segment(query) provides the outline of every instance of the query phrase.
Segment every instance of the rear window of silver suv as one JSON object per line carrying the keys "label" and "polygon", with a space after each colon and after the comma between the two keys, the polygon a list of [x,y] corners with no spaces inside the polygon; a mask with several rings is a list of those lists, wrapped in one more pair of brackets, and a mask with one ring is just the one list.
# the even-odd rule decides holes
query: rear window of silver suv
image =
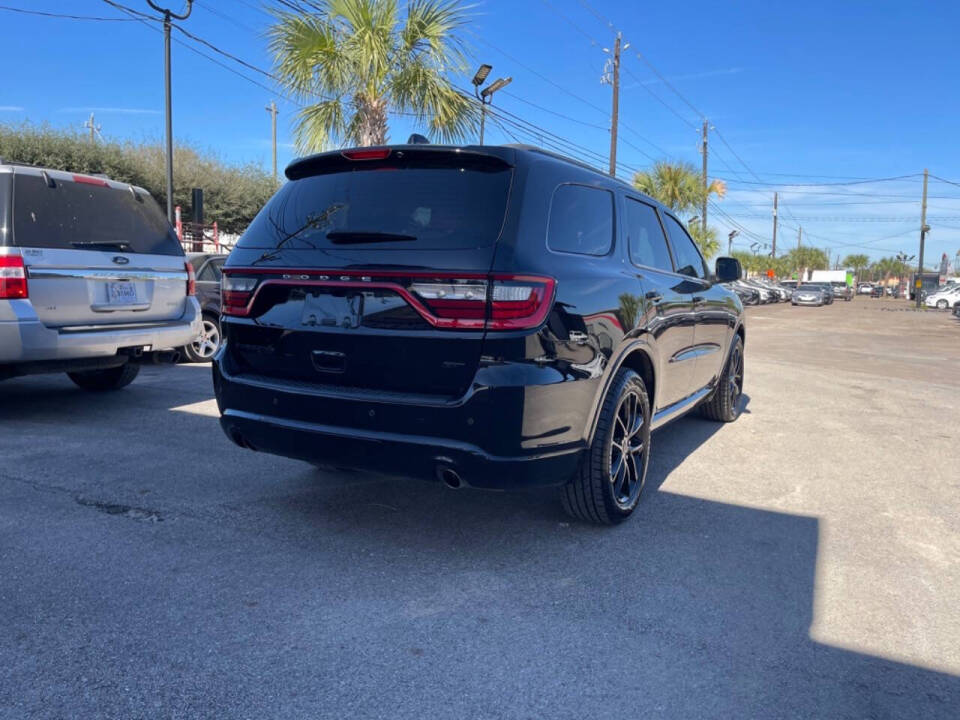
{"label": "rear window of silver suv", "polygon": [[84,249],[167,255],[182,255],[182,249],[166,218],[153,198],[143,191],[115,188],[100,180],[83,176],[81,181],[64,180],[27,172],[14,172],[13,177],[13,223],[12,244],[19,247],[58,249]]}

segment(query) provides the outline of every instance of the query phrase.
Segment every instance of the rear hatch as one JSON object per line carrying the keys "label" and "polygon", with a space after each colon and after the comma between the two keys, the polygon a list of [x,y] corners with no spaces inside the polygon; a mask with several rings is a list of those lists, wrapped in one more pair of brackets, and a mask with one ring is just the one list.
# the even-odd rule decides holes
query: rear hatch
{"label": "rear hatch", "polygon": [[12,193],[13,220],[12,244],[20,250],[27,273],[29,298],[40,320],[49,327],[158,323],[183,317],[187,294],[187,276],[182,248],[160,208],[147,191],[96,177],[24,168],[15,169]]}
{"label": "rear hatch", "polygon": [[465,392],[476,372],[485,332],[491,327],[522,327],[543,305],[531,309],[530,298],[542,297],[548,289],[537,280],[489,275],[508,205],[513,173],[509,151],[420,147],[366,149],[314,156],[288,168],[289,181],[255,219],[234,250],[224,270],[223,314],[232,318],[227,324],[227,351],[231,370],[251,376],[347,389],[458,396]]}

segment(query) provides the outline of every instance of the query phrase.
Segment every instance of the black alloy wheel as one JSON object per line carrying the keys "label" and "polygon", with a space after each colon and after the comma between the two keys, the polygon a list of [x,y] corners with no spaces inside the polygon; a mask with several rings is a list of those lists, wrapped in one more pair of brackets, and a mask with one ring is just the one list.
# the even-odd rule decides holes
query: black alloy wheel
{"label": "black alloy wheel", "polygon": [[701,413],[709,419],[722,422],[731,422],[737,419],[740,413],[740,402],[743,391],[744,375],[744,345],[741,337],[737,334],[726,365],[717,382],[717,386],[712,394],[701,406]]}
{"label": "black alloy wheel", "polygon": [[608,478],[613,490],[614,499],[621,508],[629,508],[635,503],[643,482],[644,453],[646,449],[643,430],[646,422],[643,409],[643,404],[636,389],[630,389],[621,399],[615,417],[608,461]]}
{"label": "black alloy wheel", "polygon": [[614,525],[624,520],[632,514],[638,505],[646,478],[650,449],[651,407],[644,380],[633,370],[621,368],[612,381],[603,402],[591,445],[585,452],[578,469],[570,480],[561,489],[561,501],[566,512],[575,518],[600,525]]}

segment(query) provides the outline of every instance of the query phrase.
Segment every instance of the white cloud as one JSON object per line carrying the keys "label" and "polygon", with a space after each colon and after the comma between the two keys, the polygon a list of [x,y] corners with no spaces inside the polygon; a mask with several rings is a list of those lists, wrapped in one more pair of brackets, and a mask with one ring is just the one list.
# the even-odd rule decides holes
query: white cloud
{"label": "white cloud", "polygon": [[21,106],[4,105],[0,107],[0,112],[22,112],[26,109]]}

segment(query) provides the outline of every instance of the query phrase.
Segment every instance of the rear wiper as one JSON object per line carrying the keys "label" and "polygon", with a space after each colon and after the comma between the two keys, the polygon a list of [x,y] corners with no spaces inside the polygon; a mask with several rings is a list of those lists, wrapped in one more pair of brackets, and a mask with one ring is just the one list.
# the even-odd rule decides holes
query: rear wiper
{"label": "rear wiper", "polygon": [[69,244],[79,247],[100,247],[116,249],[122,251],[126,248],[130,247],[129,243],[120,241],[116,242],[104,241],[73,241]]}
{"label": "rear wiper", "polygon": [[372,232],[335,231],[327,233],[326,237],[329,241],[335,244],[356,244],[386,242],[403,242],[416,241],[417,237],[411,235],[394,233]]}

